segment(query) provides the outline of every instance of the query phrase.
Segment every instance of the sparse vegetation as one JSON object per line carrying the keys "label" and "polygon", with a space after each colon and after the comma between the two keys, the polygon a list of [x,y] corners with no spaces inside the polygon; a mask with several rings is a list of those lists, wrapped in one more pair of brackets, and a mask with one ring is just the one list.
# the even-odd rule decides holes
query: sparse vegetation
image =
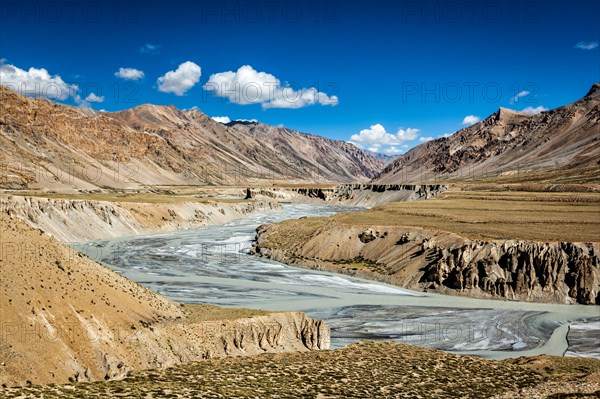
{"label": "sparse vegetation", "polygon": [[514,239],[544,241],[564,241],[579,242],[600,241],[600,194],[594,193],[505,192],[473,191],[449,191],[434,200],[385,204],[364,212],[342,213],[331,218],[337,222],[352,225],[404,226],[446,231],[474,239]]}
{"label": "sparse vegetation", "polygon": [[269,354],[251,357],[215,359],[179,365],[167,369],[136,372],[120,381],[25,387],[0,390],[0,397],[7,398],[97,398],[120,397],[159,398],[403,398],[489,398],[500,394],[515,398],[520,390],[527,389],[531,392],[545,392],[544,398],[554,394],[575,395],[570,397],[583,397],[582,395],[599,395],[600,384],[591,382],[600,370],[600,362],[592,359],[571,359],[565,364],[562,358],[544,356],[522,361],[518,360],[496,361],[452,354],[408,345],[378,342],[361,342],[339,350],[284,354]]}

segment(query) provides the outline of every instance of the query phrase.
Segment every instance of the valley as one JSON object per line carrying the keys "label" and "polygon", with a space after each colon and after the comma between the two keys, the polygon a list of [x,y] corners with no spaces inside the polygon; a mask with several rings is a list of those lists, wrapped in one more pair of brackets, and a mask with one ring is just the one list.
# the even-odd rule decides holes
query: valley
{"label": "valley", "polygon": [[[596,84],[584,99],[542,117],[503,111],[446,139],[424,143],[388,164],[353,145],[254,122],[221,124],[194,110],[145,105],[115,113],[99,113],[22,97],[4,88],[0,129],[4,145],[0,199],[2,288],[1,397],[91,397],[107,396],[186,397],[193,388],[208,397],[267,395],[297,395],[301,384],[307,397],[364,397],[379,392],[388,397],[503,397],[565,393],[593,395],[600,391],[598,352],[600,185],[594,160],[599,147],[591,132],[598,119],[598,92]],[[541,153],[520,146],[553,144]],[[457,368],[462,371],[455,380],[440,376]],[[513,160],[507,154],[525,151],[532,156]],[[572,142],[561,142],[574,128],[578,133]],[[84,133],[102,131],[103,135],[89,141]],[[97,174],[79,173],[93,164]],[[122,164],[136,173],[122,175]],[[365,380],[358,375],[389,376]],[[231,385],[232,372],[241,383]],[[551,164],[544,157],[562,160]]]}

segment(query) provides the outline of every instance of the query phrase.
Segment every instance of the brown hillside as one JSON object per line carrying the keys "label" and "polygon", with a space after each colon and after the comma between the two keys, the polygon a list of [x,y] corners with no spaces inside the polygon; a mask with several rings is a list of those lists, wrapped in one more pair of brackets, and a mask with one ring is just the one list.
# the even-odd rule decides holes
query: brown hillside
{"label": "brown hillside", "polygon": [[[317,182],[343,182],[366,181],[383,167],[383,162],[350,144],[279,128],[268,128],[271,133],[269,141],[242,130],[226,126],[211,119],[197,110],[182,111],[170,106],[142,105],[125,111],[108,113],[67,106],[45,100],[24,97],[4,87],[0,87],[0,144],[3,150],[0,156],[0,187],[61,189],[76,188],[136,188],[144,185],[219,184],[235,184],[312,181]],[[288,148],[304,149],[303,154],[294,152],[275,144],[286,141]]]}
{"label": "brown hillside", "polygon": [[419,145],[387,166],[372,181],[380,183],[420,182],[425,181],[516,176],[533,171],[546,170],[561,170],[570,169],[569,173],[573,174],[573,170],[577,170],[597,181],[600,155],[600,83],[595,83],[585,97],[571,104],[535,115],[529,115],[502,108],[484,120],[459,131],[448,137],[441,138]]}

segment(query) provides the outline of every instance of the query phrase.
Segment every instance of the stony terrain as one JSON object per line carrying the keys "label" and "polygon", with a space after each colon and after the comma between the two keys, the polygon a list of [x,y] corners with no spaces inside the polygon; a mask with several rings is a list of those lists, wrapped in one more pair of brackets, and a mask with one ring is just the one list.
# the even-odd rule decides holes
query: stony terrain
{"label": "stony terrain", "polygon": [[316,182],[344,182],[367,181],[384,166],[382,161],[348,143],[265,125],[252,124],[251,129],[226,126],[211,119],[198,110],[181,111],[172,106],[141,105],[125,111],[109,113],[76,107],[71,107],[45,100],[26,98],[1,85],[0,90],[0,145],[3,150],[0,156],[0,187],[54,190],[125,188],[139,188],[145,185],[178,185],[237,184],[311,181]]}
{"label": "stony terrain", "polygon": [[415,147],[389,164],[374,178],[374,182],[391,184],[400,183],[460,180],[475,178],[513,178],[521,174],[528,175],[528,179],[545,178],[528,172],[539,170],[553,170],[555,175],[575,174],[580,176],[580,182],[590,179],[598,181],[600,150],[600,83],[595,83],[585,97],[574,103],[535,115],[529,115],[503,108],[484,120],[461,130],[448,137],[442,137]]}
{"label": "stony terrain", "polygon": [[177,363],[222,356],[241,356],[268,352],[301,351],[329,348],[329,327],[322,322],[308,318],[302,313],[268,313],[250,310],[207,307],[182,306],[160,296],[74,251],[42,231],[29,227],[21,220],[0,212],[0,318],[2,322],[0,333],[0,383],[10,386],[32,383],[38,384],[74,381],[89,381],[119,378],[132,370],[166,367]]}
{"label": "stony terrain", "polygon": [[36,386],[0,390],[0,398],[30,398],[42,396],[46,398],[96,398],[119,397],[162,398],[299,398],[337,399],[358,398],[512,398],[591,398],[600,396],[600,361],[591,359],[568,359],[545,356],[505,361],[496,361],[456,355],[414,346],[392,343],[360,342],[339,350],[288,354],[267,354],[254,357],[217,359],[185,364],[162,370],[152,370],[132,373],[121,381],[45,386]]}
{"label": "stony terrain", "polygon": [[565,303],[600,304],[600,212],[600,196],[595,193],[562,193],[462,192],[450,191],[433,200],[417,202],[385,204],[364,212],[343,213],[329,218],[307,218],[258,227],[254,253],[289,264],[356,275],[419,290],[433,290],[443,293],[502,299]]}

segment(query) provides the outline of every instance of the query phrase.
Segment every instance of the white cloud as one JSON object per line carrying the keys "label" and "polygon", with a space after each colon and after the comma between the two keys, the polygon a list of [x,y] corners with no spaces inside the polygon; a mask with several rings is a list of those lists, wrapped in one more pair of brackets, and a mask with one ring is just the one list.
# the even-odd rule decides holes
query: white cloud
{"label": "white cloud", "polygon": [[104,96],[99,96],[92,92],[85,98],[85,101],[88,102],[100,103],[104,101]]}
{"label": "white cloud", "polygon": [[258,120],[256,119],[235,119],[236,122],[241,122],[254,123],[258,123]]}
{"label": "white cloud", "polygon": [[518,102],[521,97],[524,97],[530,94],[530,92],[526,90],[523,90],[515,95],[515,96],[511,98],[510,103],[511,104],[515,104],[513,103]]}
{"label": "white cloud", "polygon": [[581,41],[574,45],[574,47],[583,50],[591,50],[597,48],[599,45],[600,44],[596,41],[589,42],[583,41]]}
{"label": "white cloud", "polygon": [[394,146],[392,146],[383,150],[382,153],[386,154],[387,155],[395,155],[402,154],[404,151]]}
{"label": "white cloud", "polygon": [[230,71],[213,74],[203,88],[220,97],[228,98],[232,103],[244,105],[251,104],[261,104],[263,109],[274,108],[300,108],[316,104],[336,106],[339,102],[337,95],[329,96],[313,87],[296,90],[288,85],[282,85],[280,80],[267,72],[258,72],[248,64],[239,68],[236,72]]}
{"label": "white cloud", "polygon": [[50,75],[46,69],[42,68],[35,68],[31,67],[27,71],[13,65],[5,64],[5,58],[0,61],[0,84],[24,95],[32,97],[41,97],[49,99],[64,100],[75,96],[79,89],[77,85],[65,83],[59,75]]}
{"label": "white cloud", "polygon": [[159,45],[152,44],[148,43],[145,44],[137,50],[141,53],[146,54],[150,54],[154,55],[159,53],[160,51],[161,46]]}
{"label": "white cloud", "polygon": [[462,122],[463,125],[471,125],[476,123],[480,121],[480,119],[478,116],[472,115],[467,115],[469,116],[465,116]]}
{"label": "white cloud", "polygon": [[201,68],[196,64],[190,61],[188,61],[179,65],[175,71],[169,71],[163,76],[158,78],[157,82],[159,91],[167,93],[173,93],[179,96],[183,95],[197,83],[198,83],[201,75]]}
{"label": "white cloud", "polygon": [[447,138],[453,135],[455,133],[445,133],[447,134],[443,134],[442,137]]}
{"label": "white cloud", "polygon": [[435,139],[432,137],[421,137],[420,139],[419,137],[419,142],[427,142]]}
{"label": "white cloud", "polygon": [[370,147],[367,150],[371,152],[375,152],[376,154],[380,148],[380,146],[378,145],[374,145]]}
{"label": "white cloud", "polygon": [[549,110],[545,107],[543,106],[533,107],[529,106],[520,111],[520,112],[530,114],[538,114],[542,112],[548,111]]}
{"label": "white cloud", "polygon": [[224,124],[226,124],[231,122],[231,120],[229,117],[225,116],[217,116],[215,117],[210,117],[215,121]]}
{"label": "white cloud", "polygon": [[144,77],[145,75],[143,71],[137,69],[131,68],[124,68],[120,67],[118,71],[114,73],[115,76],[126,80],[138,80]]}
{"label": "white cloud", "polygon": [[350,142],[362,148],[375,144],[380,146],[385,145],[397,145],[401,144],[405,141],[412,140],[416,138],[419,129],[415,129],[409,128],[405,130],[400,128],[396,134],[388,133],[384,127],[380,124],[370,126],[370,128],[361,130],[359,134],[355,134],[350,137]]}

